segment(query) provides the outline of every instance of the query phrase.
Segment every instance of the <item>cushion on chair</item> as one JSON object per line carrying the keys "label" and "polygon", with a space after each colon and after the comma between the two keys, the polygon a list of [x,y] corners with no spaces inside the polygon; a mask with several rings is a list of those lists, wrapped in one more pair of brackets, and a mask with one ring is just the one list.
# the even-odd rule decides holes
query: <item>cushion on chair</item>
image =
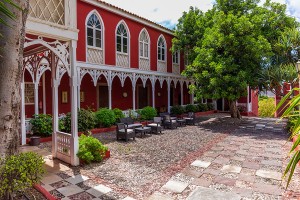
{"label": "cushion on chair", "polygon": [[160,124],[152,123],[150,124],[146,125],[148,126],[153,127],[160,127]]}
{"label": "cushion on chair", "polygon": [[189,120],[193,120],[193,118],[185,117],[184,118],[184,119]]}
{"label": "cushion on chair", "polygon": [[[129,133],[133,132],[133,129],[127,129],[127,133]],[[125,133],[125,129],[120,129],[119,132]]]}
{"label": "cushion on chair", "polygon": [[172,123],[176,123],[177,121],[176,120],[172,120]]}

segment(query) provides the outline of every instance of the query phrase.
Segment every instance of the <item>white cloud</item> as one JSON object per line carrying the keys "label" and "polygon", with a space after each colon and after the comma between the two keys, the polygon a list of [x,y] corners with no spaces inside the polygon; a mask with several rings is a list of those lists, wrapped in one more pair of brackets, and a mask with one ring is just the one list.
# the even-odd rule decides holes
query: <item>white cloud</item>
{"label": "white cloud", "polygon": [[[169,28],[173,28],[184,11],[188,11],[190,6],[194,6],[198,8],[203,11],[207,11],[208,9],[212,8],[214,0],[102,0],[104,1],[131,12],[143,17],[160,24]],[[300,21],[300,0],[273,0],[273,2],[277,2],[283,4],[287,4],[287,14],[297,17],[298,21]]]}

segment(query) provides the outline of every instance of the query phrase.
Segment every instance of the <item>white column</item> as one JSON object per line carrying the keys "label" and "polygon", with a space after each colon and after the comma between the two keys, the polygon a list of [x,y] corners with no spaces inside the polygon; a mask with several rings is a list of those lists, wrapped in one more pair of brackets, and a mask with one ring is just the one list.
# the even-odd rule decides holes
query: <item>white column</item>
{"label": "white column", "polygon": [[45,80],[45,72],[42,77],[43,91],[43,113],[46,114],[46,89],[45,86],[46,88],[45,83],[46,85]]}
{"label": "white column", "polygon": [[152,107],[155,108],[155,83],[156,82],[152,83]]}
{"label": "white column", "polygon": [[21,85],[21,111],[20,115],[21,113],[21,145],[25,145],[26,143],[26,135],[25,118],[25,84],[22,80]]}
{"label": "white column", "polygon": [[34,85],[34,102],[35,114],[38,115],[39,113],[39,105],[38,100],[39,102],[38,95],[38,84],[40,83],[35,82]]}
{"label": "white column", "polygon": [[250,96],[249,92],[250,94],[249,86],[247,86],[247,112],[251,112],[250,109],[250,108],[249,102],[250,104],[249,100]]}
{"label": "white column", "polygon": [[78,89],[77,78],[76,59],[76,55],[77,41],[73,40],[69,43],[71,43],[70,48],[70,59],[71,75],[70,79],[71,95],[71,145],[70,149],[71,163],[72,166],[76,166],[79,165],[79,159],[76,154],[77,154],[79,148],[78,135],[78,104],[77,106],[78,98]]}
{"label": "white column", "polygon": [[136,100],[135,102],[136,98],[136,86],[134,83],[132,86],[132,92],[133,96],[132,94],[133,100],[133,105],[132,106],[134,111],[135,111],[136,105]]}
{"label": "white column", "polygon": [[108,83],[108,87],[109,99],[109,109],[112,109],[112,82],[111,75],[111,71],[109,71]]}
{"label": "white column", "polygon": [[213,100],[214,110],[217,110],[217,100]]}
{"label": "white column", "polygon": [[168,110],[167,108],[169,114],[170,112],[170,79],[168,76],[167,85],[168,89],[167,94],[168,92],[168,105],[167,103]]}
{"label": "white column", "polygon": [[136,98],[136,83],[135,78],[136,80],[135,73],[133,73],[132,88],[132,95],[133,99],[132,106],[132,110],[136,111],[135,110],[136,106],[136,100],[135,102]]}
{"label": "white column", "polygon": [[55,55],[56,54],[52,53],[51,58],[51,63],[52,85],[52,109],[53,123],[52,144],[52,155],[54,158],[57,157],[57,140],[58,122],[58,82],[56,79],[56,74]]}
{"label": "white column", "polygon": [[183,96],[183,83],[182,81],[180,85],[181,89],[180,87],[181,91],[181,105],[183,105],[183,99],[184,101]]}

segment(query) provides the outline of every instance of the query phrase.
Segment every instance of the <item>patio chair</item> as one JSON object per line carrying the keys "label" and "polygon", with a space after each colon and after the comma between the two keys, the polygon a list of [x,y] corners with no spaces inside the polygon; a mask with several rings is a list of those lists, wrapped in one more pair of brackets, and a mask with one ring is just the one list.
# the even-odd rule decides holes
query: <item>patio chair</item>
{"label": "patio chair", "polygon": [[134,123],[134,121],[131,117],[127,117],[125,118],[121,118],[120,121],[122,123],[124,123],[127,127],[128,128],[132,129],[142,127],[142,124],[138,123]]}
{"label": "patio chair", "polygon": [[135,139],[135,133],[134,129],[127,128],[125,124],[123,123],[117,123],[117,128],[116,132],[117,136],[116,136],[118,141],[119,138],[123,139],[127,140],[125,141],[127,142],[129,138],[133,138],[134,141]]}
{"label": "patio chair", "polygon": [[188,116],[183,118],[186,120],[186,124],[189,125],[195,125],[195,116],[194,112],[188,112]]}
{"label": "patio chair", "polygon": [[155,134],[162,133],[162,128],[161,124],[162,118],[160,117],[154,117],[153,123],[148,124],[147,126],[152,128],[151,129],[152,133],[157,133]]}
{"label": "patio chair", "polygon": [[176,119],[170,117],[170,115],[165,115],[163,119],[163,124],[164,128],[174,129],[178,127],[178,125]]}

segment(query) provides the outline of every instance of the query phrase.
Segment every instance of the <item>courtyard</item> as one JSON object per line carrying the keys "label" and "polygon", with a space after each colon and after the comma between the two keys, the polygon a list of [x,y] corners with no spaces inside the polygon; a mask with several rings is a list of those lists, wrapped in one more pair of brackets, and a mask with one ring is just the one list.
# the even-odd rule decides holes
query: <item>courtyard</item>
{"label": "courtyard", "polygon": [[245,117],[241,120],[235,120],[224,114],[216,114],[198,118],[196,125],[183,127],[173,130],[164,130],[162,135],[154,135],[141,138],[138,136],[135,141],[131,140],[127,142],[115,140],[115,133],[103,133],[94,135],[110,149],[111,157],[103,162],[76,167],[72,167],[51,158],[50,153],[50,143],[45,143],[39,146],[35,151],[39,152],[45,156],[46,166],[48,173],[42,181],[42,186],[48,190],[53,196],[63,199],[149,199],[187,199],[191,200],[198,199],[298,199],[300,186],[299,168],[295,173],[294,178],[287,190],[285,190],[285,182],[282,182],[282,173],[287,163],[289,149],[292,143],[288,142],[288,135],[284,128],[285,122],[276,123],[276,119],[262,118],[249,118]]}

